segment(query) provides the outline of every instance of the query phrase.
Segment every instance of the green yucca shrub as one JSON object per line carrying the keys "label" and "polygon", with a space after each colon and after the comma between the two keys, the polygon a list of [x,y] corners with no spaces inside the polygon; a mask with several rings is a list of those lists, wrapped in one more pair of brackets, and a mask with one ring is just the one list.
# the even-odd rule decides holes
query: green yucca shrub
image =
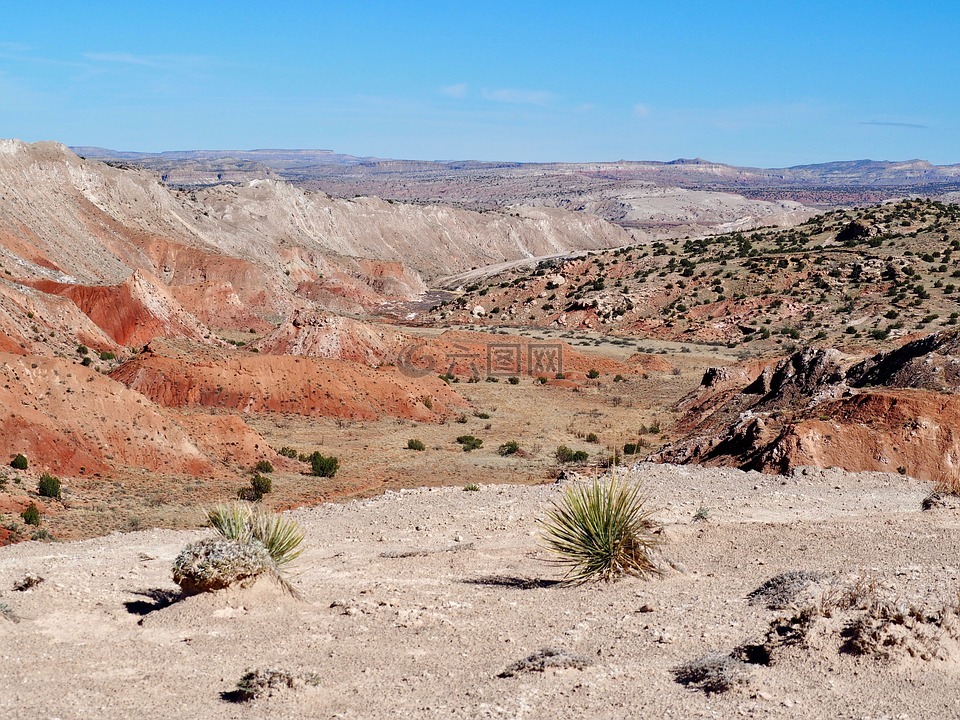
{"label": "green yucca shrub", "polygon": [[650,510],[646,507],[647,497],[641,493],[640,485],[626,482],[612,474],[589,482],[572,484],[564,489],[562,497],[554,502],[540,521],[542,542],[554,556],[551,561],[567,569],[564,580],[571,583],[618,580],[625,575],[644,577],[659,573],[653,553],[661,541]]}

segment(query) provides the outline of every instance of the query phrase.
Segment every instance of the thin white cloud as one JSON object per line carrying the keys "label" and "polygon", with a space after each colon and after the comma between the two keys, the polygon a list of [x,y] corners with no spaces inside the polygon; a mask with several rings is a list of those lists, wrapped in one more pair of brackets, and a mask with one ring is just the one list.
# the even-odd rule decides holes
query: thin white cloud
{"label": "thin white cloud", "polygon": [[467,94],[468,87],[466,83],[459,83],[441,88],[441,92],[449,97],[459,99],[464,98]]}
{"label": "thin white cloud", "polygon": [[87,52],[82,55],[87,60],[96,63],[123,66],[132,66],[166,70],[192,68],[209,64],[209,58],[201,56],[189,55],[139,55],[122,52]]}
{"label": "thin white cloud", "polygon": [[507,88],[490,90],[484,88],[481,93],[482,97],[487,100],[506,103],[538,105],[542,106],[547,105],[555,99],[555,95],[549,91],[539,90],[514,89]]}
{"label": "thin white cloud", "polygon": [[18,42],[0,42],[0,53],[7,54],[7,53],[16,54],[25,53],[31,50],[31,46]]}
{"label": "thin white cloud", "polygon": [[928,125],[921,124],[917,123],[901,122],[873,121],[862,121],[858,124],[865,125],[913,129],[929,129]]}

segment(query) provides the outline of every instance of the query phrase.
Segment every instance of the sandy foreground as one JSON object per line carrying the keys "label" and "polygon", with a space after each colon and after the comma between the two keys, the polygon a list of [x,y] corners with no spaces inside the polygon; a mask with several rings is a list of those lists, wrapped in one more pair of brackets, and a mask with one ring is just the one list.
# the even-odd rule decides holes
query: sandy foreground
{"label": "sandy foreground", "polygon": [[[929,487],[905,477],[803,469],[788,477],[703,468],[641,465],[632,472],[643,481],[665,529],[667,570],[663,578],[571,587],[550,583],[560,576],[538,544],[536,520],[562,487],[485,486],[477,493],[454,488],[403,491],[368,500],[294,511],[307,534],[307,549],[290,572],[303,601],[284,596],[270,583],[172,602],[170,566],[181,547],[207,533],[151,530],[62,544],[27,543],[0,549],[0,601],[8,611],[0,620],[0,718],[624,718],[628,717],[943,718],[960,716],[960,651],[944,632],[929,659],[894,648],[887,659],[841,652],[842,637],[824,624],[801,645],[785,647],[770,665],[745,664],[745,682],[722,694],[709,695],[676,683],[673,669],[684,662],[762,639],[774,618],[792,613],[748,602],[747,595],[776,574],[797,570],[818,571],[821,589],[865,578],[885,597],[933,610],[956,602],[960,588],[960,514],[954,509],[920,510]],[[316,675],[316,684],[301,684],[243,704],[225,699],[246,669],[269,668]],[[546,647],[570,652],[582,666],[500,675],[509,666]],[[45,581],[23,592],[12,588],[28,574]],[[692,521],[699,507],[710,509],[707,522]]]}

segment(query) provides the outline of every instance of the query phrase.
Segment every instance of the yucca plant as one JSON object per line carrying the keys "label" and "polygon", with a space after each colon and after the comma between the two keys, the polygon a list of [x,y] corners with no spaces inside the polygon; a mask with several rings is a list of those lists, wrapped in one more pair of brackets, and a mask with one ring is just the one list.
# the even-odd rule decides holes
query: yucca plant
{"label": "yucca plant", "polygon": [[258,541],[263,544],[278,567],[285,565],[298,557],[302,552],[301,544],[304,538],[303,532],[297,523],[278,514],[270,513],[257,506],[239,502],[217,505],[208,512],[208,520],[211,526],[225,538],[242,542]]}
{"label": "yucca plant", "polygon": [[186,547],[174,563],[174,580],[189,594],[220,589],[236,583],[242,586],[263,574],[271,574],[285,590],[296,597],[298,593],[282,574],[282,568],[301,554],[304,534],[296,522],[247,503],[236,502],[214,506],[207,514],[210,525],[221,538],[203,540]]}
{"label": "yucca plant", "polygon": [[543,544],[555,556],[551,561],[568,569],[564,582],[576,584],[591,581],[614,581],[625,575],[644,577],[660,573],[652,554],[661,541],[651,517],[653,512],[646,507],[647,497],[643,495],[639,484],[625,482],[612,473],[607,477],[595,478],[589,482],[572,484],[564,489],[562,497],[547,510],[545,518],[540,520]]}

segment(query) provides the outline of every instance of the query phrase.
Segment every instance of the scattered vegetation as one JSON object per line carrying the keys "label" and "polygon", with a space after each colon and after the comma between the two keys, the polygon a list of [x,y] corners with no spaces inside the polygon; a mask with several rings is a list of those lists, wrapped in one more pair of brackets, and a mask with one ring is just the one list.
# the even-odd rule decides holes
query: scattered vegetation
{"label": "scattered vegetation", "polygon": [[238,493],[238,499],[252,502],[258,502],[262,500],[264,496],[272,491],[272,479],[268,476],[257,473],[250,479],[250,487],[242,488]]}
{"label": "scattered vegetation", "polygon": [[421,440],[417,439],[408,439],[406,446],[407,449],[417,451],[423,451],[426,449],[425,445]]}
{"label": "scattered vegetation", "polygon": [[519,661],[512,664],[498,674],[498,678],[506,678],[515,676],[521,673],[544,672],[548,669],[577,669],[581,670],[592,665],[594,661],[590,658],[573,654],[562,648],[544,648]]}
{"label": "scattered vegetation", "polygon": [[561,445],[556,448],[555,455],[557,461],[563,464],[574,463],[584,463],[589,459],[589,455],[586,451],[580,450],[575,451],[565,445]]}
{"label": "scattered vegetation", "polygon": [[272,695],[274,691],[293,689],[297,689],[303,686],[315,686],[320,684],[320,676],[314,673],[292,673],[285,670],[275,669],[259,669],[247,671],[237,683],[236,690],[230,693],[224,693],[224,699],[233,702],[248,702],[266,696]]}
{"label": "scattered vegetation", "polygon": [[464,486],[463,490],[470,492],[476,492],[480,490],[480,485],[476,483],[469,483]]}
{"label": "scattered vegetation", "polygon": [[15,455],[10,464],[12,468],[20,470],[24,470],[28,469],[28,461],[26,457],[22,454]]}
{"label": "scattered vegetation", "polygon": [[274,472],[274,467],[270,461],[265,459],[262,459],[255,464],[254,470],[258,473],[270,473]]}
{"label": "scattered vegetation", "polygon": [[708,694],[724,693],[738,685],[747,683],[750,677],[749,667],[746,663],[721,653],[713,652],[691,661],[686,662],[674,668],[673,673],[677,682],[691,688],[700,690]]}
{"label": "scattered vegetation", "polygon": [[519,442],[512,440],[499,446],[497,453],[502,456],[507,456],[515,454],[520,450]]}

